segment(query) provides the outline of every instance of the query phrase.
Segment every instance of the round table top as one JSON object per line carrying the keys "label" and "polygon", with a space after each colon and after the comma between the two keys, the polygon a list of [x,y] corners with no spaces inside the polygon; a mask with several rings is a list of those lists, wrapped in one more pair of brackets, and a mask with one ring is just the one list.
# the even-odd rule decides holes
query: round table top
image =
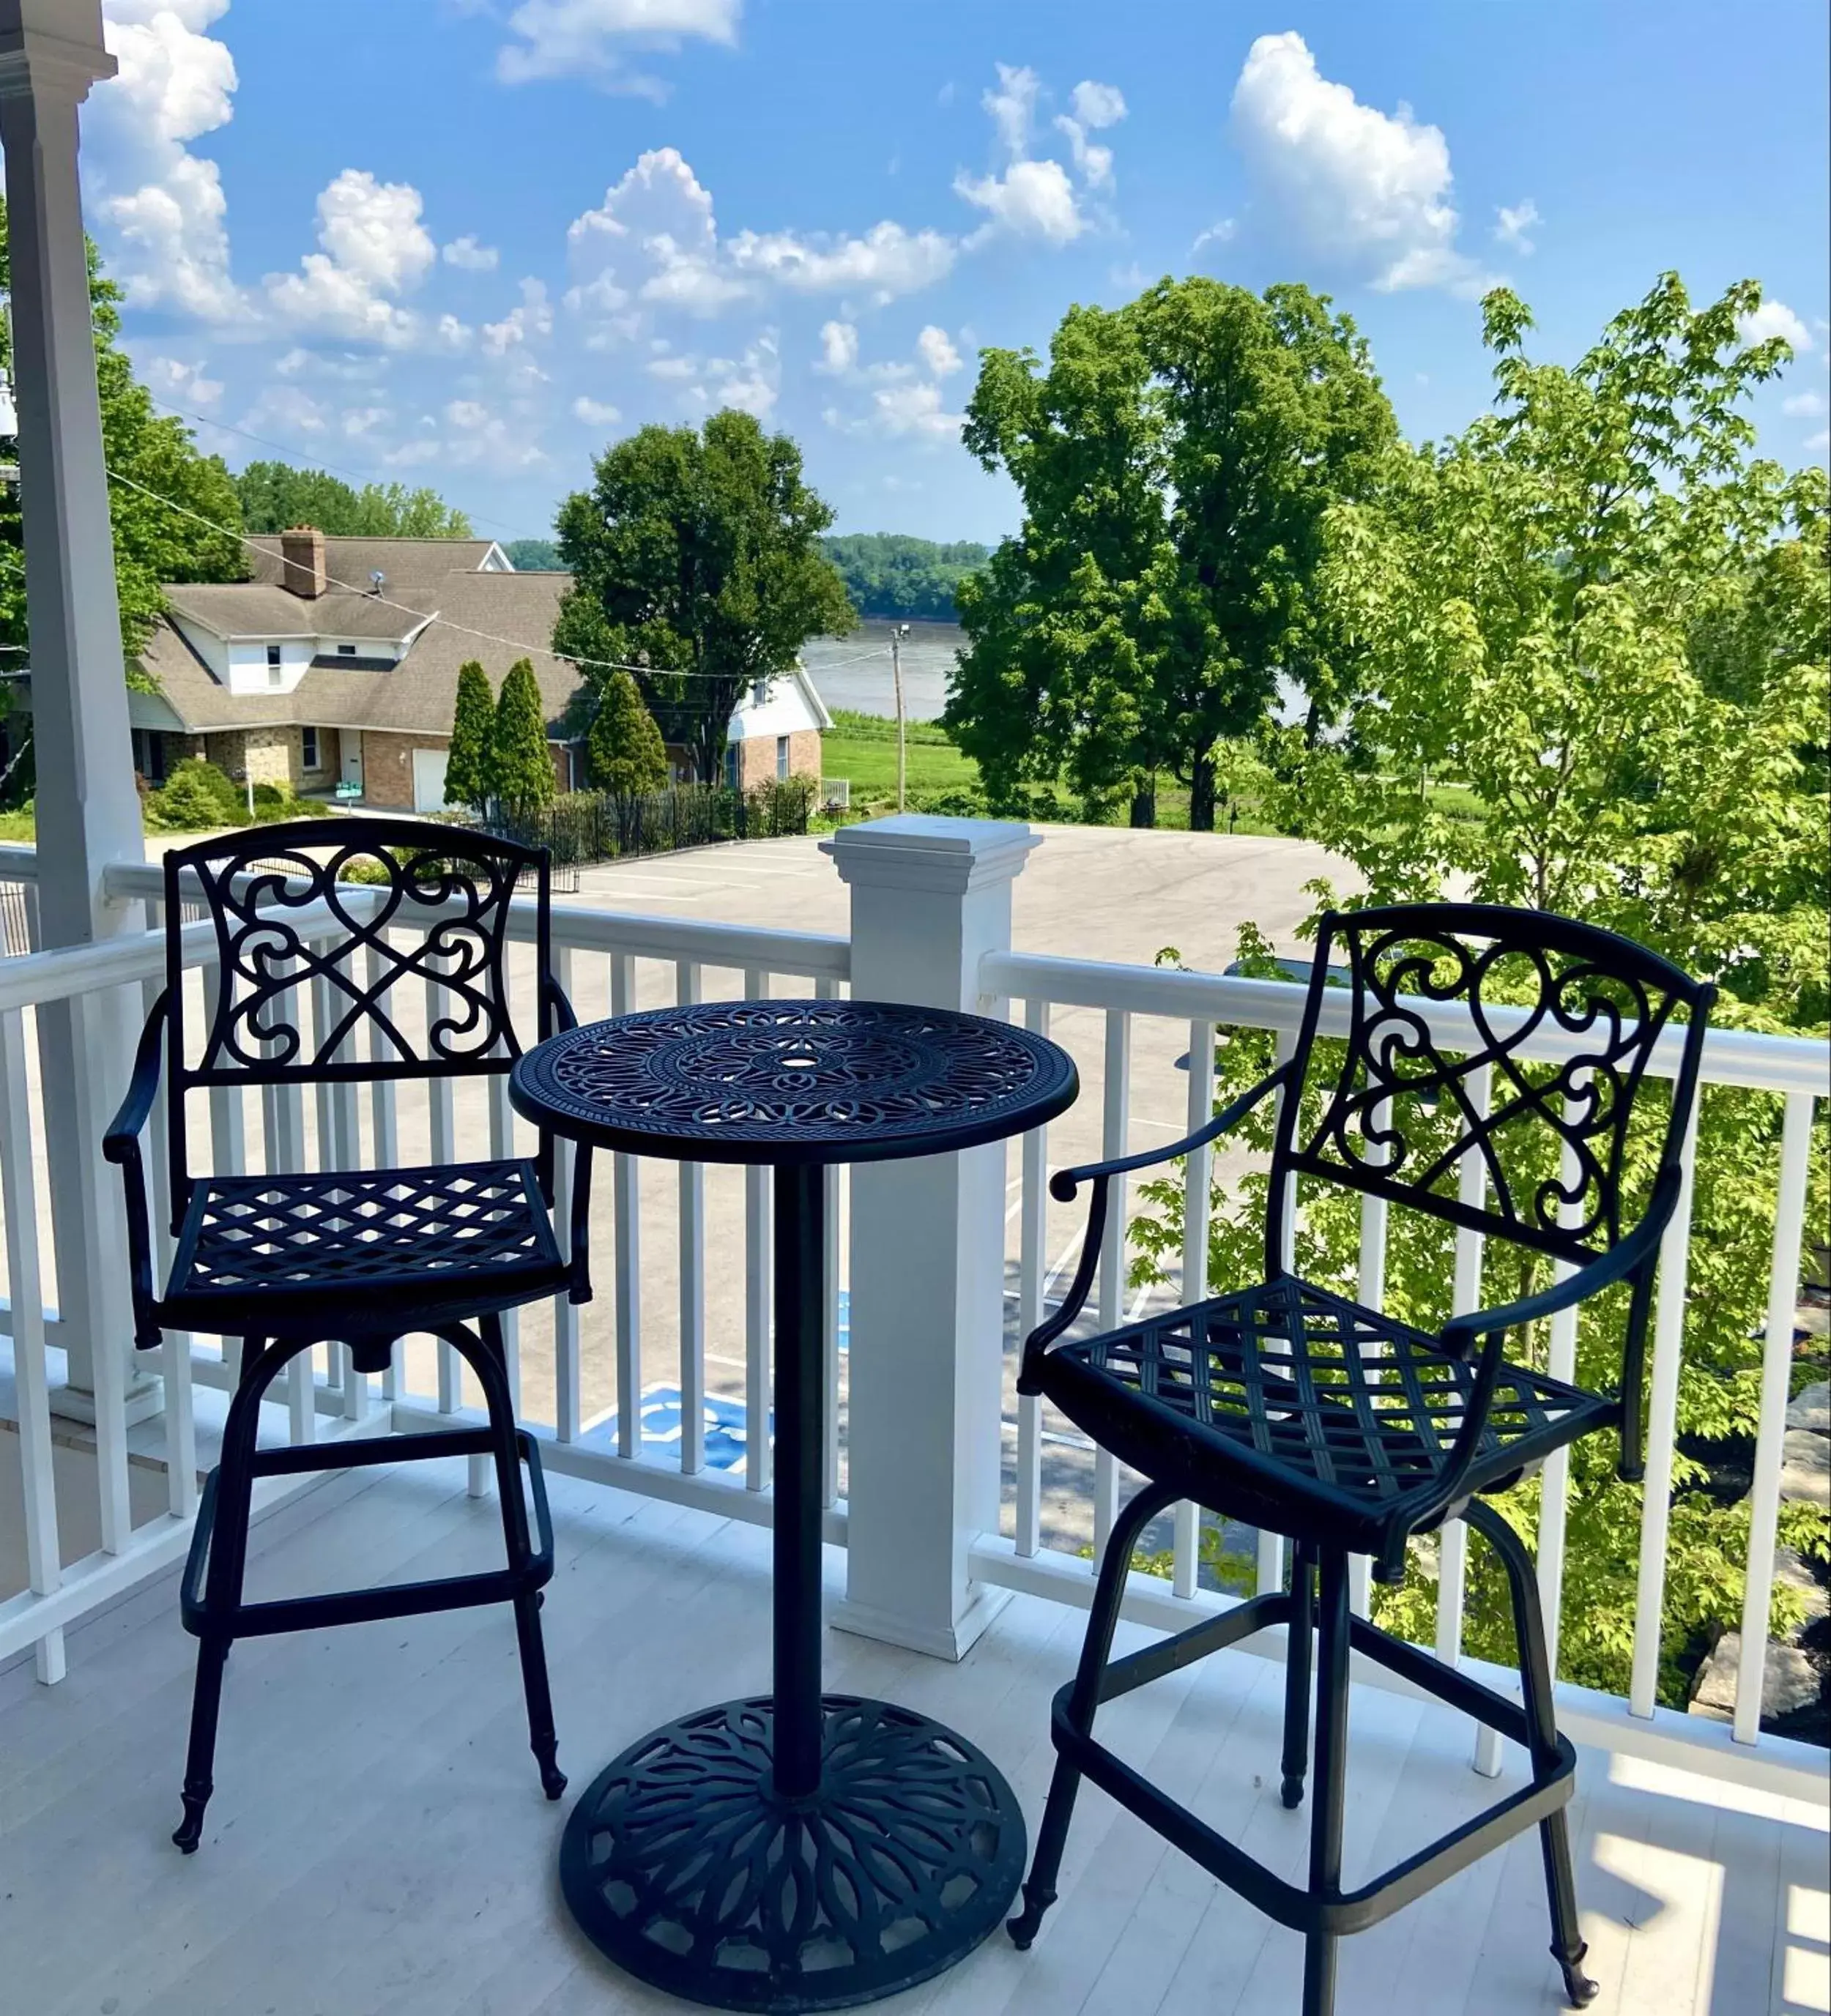
{"label": "round table top", "polygon": [[679,1160],[752,1164],[822,1164],[892,1159],[953,1151],[1023,1132],[1061,1114],[1079,1095],[1074,1063],[1053,1042],[1013,1025],[966,1013],[873,1002],[805,999],[706,1003],[639,1012],[560,1034],[530,1051],[513,1066],[509,1095],[517,1112],[542,1127],[585,1143]]}

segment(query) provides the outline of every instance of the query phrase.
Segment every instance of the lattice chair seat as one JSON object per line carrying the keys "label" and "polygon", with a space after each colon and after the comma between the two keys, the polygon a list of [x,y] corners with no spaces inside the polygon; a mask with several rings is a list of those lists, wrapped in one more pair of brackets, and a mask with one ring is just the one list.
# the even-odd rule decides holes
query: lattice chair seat
{"label": "lattice chair seat", "polygon": [[[1285,1531],[1315,1526],[1335,1544],[1357,1545],[1342,1525],[1362,1516],[1377,1525],[1406,1492],[1434,1481],[1447,1466],[1475,1391],[1475,1363],[1447,1355],[1438,1339],[1290,1276],[1148,1319],[1100,1337],[1059,1345],[1044,1363],[1041,1386],[1050,1399],[1128,1464],[1158,1481],[1188,1483],[1187,1494],[1224,1514],[1252,1520],[1269,1497],[1277,1499]],[[1619,1419],[1620,1405],[1503,1360],[1467,1484],[1471,1491],[1490,1490],[1573,1439]],[[1308,1501],[1310,1521],[1296,1513],[1296,1499]]]}
{"label": "lattice chair seat", "polygon": [[384,1309],[457,1301],[468,1311],[518,1302],[560,1283],[565,1270],[531,1159],[367,1172],[198,1179],[177,1247],[166,1302],[168,1322],[192,1318],[198,1327],[232,1327],[233,1311],[249,1302],[265,1331],[279,1334],[292,1322],[313,1322],[332,1309],[344,1319],[371,1307],[384,1327]]}

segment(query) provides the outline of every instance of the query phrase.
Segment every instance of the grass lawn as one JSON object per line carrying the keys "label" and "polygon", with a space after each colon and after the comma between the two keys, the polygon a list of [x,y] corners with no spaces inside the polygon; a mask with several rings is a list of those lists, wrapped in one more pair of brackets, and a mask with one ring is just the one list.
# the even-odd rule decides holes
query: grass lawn
{"label": "grass lawn", "polygon": [[[894,801],[896,776],[896,723],[842,710],[834,711],[834,727],[823,736],[822,770],[824,778],[849,779],[853,807]],[[935,723],[916,722],[907,725],[906,787],[909,794],[924,794],[977,787],[979,781],[978,765],[955,747]]]}

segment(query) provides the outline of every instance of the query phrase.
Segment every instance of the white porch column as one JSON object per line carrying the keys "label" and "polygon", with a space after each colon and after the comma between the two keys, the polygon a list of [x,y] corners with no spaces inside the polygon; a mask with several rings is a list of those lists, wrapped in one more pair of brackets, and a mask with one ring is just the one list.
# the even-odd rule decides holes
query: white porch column
{"label": "white porch column", "polygon": [[[858,1166],[852,1172],[847,1596],[831,1619],[842,1628],[944,1658],[961,1658],[1007,1597],[968,1579],[968,1550],[975,1535],[997,1528],[999,1497],[1006,1151],[1001,1143],[959,1154]],[[852,891],[852,996],[998,1014],[1003,1005],[980,999],[977,974],[983,954],[1011,945],[1011,884],[1039,838],[1022,825],[905,815],[843,828],[825,845]]]}
{"label": "white porch column", "polygon": [[[47,945],[77,945],[108,937],[140,921],[103,891],[106,866],[145,858],[132,764],[78,178],[77,107],[96,80],[114,74],[116,61],[104,49],[99,0],[0,0],[0,146],[3,146],[10,236],[12,334],[30,635],[41,920]],[[117,1404],[130,1372],[131,1337],[118,1189],[99,1156],[100,1134],[124,1085],[131,1059],[132,1003],[122,992],[41,1014],[41,1059],[56,1249],[61,1342],[69,1352],[70,1383],[54,1406],[92,1418],[98,1392]],[[139,1412],[157,1400],[157,1382],[137,1381]]]}

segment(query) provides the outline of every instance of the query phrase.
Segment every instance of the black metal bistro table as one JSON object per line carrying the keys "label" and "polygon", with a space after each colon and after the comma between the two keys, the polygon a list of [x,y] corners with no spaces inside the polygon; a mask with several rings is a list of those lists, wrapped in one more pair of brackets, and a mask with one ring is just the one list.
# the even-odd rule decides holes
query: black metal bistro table
{"label": "black metal bistro table", "polygon": [[1056,1046],[1016,1027],[966,1014],[865,1001],[801,1000],[705,1004],[639,1013],[557,1035],[517,1063],[510,1089],[516,1109],[541,1126],[597,1147],[683,1160],[771,1165],[775,1171],[774,1692],[694,1711],[641,1738],[599,1774],[571,1814],[560,1855],[562,1888],[574,1916],[593,1944],[631,1974],[681,1997],[734,2011],[832,2010],[876,2000],[939,1974],[977,1946],[1004,1917],[1025,1863],[1022,1812],[1000,1773],[971,1743],[922,1715],[878,1701],[821,1691],[821,1547],[824,1385],[821,1329],[825,1166],[958,1151],[1025,1132],[1065,1111],[1079,1089],[1073,1062]]}

